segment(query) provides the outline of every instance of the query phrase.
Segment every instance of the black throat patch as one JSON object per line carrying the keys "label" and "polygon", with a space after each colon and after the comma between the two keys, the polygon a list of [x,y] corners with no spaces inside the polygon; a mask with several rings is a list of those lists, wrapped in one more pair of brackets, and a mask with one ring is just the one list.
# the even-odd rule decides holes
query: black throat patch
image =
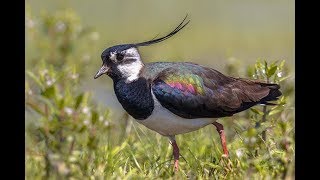
{"label": "black throat patch", "polygon": [[154,101],[152,97],[150,84],[148,82],[145,78],[139,78],[139,79],[130,83],[125,83],[125,80],[122,80],[114,81],[114,90],[118,100],[126,111],[134,118],[139,120],[143,120],[149,117],[151,114],[154,108]]}

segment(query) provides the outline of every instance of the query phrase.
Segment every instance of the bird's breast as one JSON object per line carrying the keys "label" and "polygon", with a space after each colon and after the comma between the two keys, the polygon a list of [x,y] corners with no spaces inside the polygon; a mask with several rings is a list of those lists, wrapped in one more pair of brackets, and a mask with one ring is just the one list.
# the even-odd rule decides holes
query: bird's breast
{"label": "bird's breast", "polygon": [[170,136],[180,134],[191,132],[199,129],[203,127],[216,121],[216,118],[206,118],[186,119],[176,115],[161,105],[152,92],[151,92],[154,102],[154,108],[152,113],[149,117],[142,121],[137,120],[141,124],[142,124],[148,128],[157,132],[162,135],[166,136]]}
{"label": "bird's breast", "polygon": [[136,81],[129,83],[124,82],[126,81],[121,81],[115,82],[114,87],[115,93],[117,97],[118,100],[124,109],[134,118],[139,120],[143,120],[149,117],[151,114],[154,108],[154,102],[152,98],[151,91],[150,87],[146,80],[142,78],[141,78]]}

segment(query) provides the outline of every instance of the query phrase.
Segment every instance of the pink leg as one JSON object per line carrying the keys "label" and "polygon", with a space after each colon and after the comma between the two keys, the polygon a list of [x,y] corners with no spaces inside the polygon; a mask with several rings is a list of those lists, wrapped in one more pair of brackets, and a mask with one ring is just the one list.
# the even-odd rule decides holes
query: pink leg
{"label": "pink leg", "polygon": [[224,131],[223,125],[217,122],[215,122],[211,124],[215,125],[216,128],[220,136],[222,146],[224,154],[225,155],[228,157],[229,155],[228,150],[226,144],[226,139]]}
{"label": "pink leg", "polygon": [[173,147],[174,165],[175,172],[176,171],[178,171],[179,163],[179,149],[174,137],[169,139],[171,140],[171,144]]}

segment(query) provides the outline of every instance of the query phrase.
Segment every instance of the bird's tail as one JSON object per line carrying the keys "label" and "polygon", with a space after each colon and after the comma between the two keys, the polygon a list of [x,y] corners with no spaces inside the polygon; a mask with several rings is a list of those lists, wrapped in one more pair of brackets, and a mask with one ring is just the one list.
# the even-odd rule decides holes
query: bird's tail
{"label": "bird's tail", "polygon": [[278,100],[278,97],[282,95],[281,91],[278,89],[280,89],[280,85],[271,83],[267,83],[259,82],[260,85],[264,87],[268,87],[270,90],[268,95],[261,99],[260,103],[262,104],[269,105],[277,105],[273,103],[271,103],[267,102],[269,101],[273,101]]}

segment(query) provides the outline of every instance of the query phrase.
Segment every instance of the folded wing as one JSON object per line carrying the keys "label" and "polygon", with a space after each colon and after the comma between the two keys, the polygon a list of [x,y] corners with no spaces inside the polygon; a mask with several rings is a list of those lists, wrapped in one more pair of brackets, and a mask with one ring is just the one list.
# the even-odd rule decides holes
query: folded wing
{"label": "folded wing", "polygon": [[257,104],[267,104],[267,101],[272,101],[277,99],[281,94],[279,85],[250,80],[239,78],[228,77],[215,70],[191,63],[183,63],[178,66],[174,66],[166,69],[153,81],[152,90],[161,105],[165,107],[175,114],[185,118],[213,118],[229,116],[249,108]]}

